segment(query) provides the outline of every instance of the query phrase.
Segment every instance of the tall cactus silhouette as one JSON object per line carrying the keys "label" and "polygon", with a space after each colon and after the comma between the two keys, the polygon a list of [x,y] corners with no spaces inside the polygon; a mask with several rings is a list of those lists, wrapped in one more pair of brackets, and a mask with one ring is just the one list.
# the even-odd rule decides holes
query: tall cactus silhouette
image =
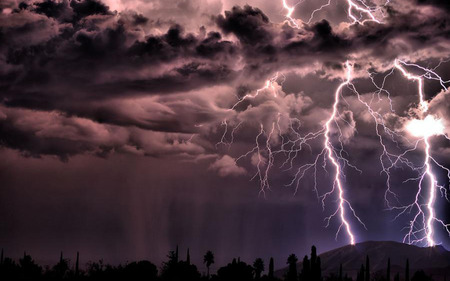
{"label": "tall cactus silhouette", "polygon": [[363,264],[362,263],[359,271],[357,275],[357,279],[355,280],[360,281],[364,281],[365,275],[365,269]]}
{"label": "tall cactus silhouette", "polygon": [[365,274],[365,281],[370,281],[370,263],[368,255],[366,257],[366,266],[365,271],[366,269]]}
{"label": "tall cactus silhouette", "polygon": [[269,278],[273,278],[274,276],[274,261],[272,256],[270,259],[269,265],[269,269],[268,276]]}
{"label": "tall cactus silhouette", "polygon": [[79,252],[77,251],[76,261],[75,268],[75,275],[78,276],[79,274]]}
{"label": "tall cactus silhouette", "polygon": [[188,247],[187,252],[186,262],[189,266],[190,264],[190,254],[189,249]]}
{"label": "tall cactus silhouette", "polygon": [[390,272],[391,274],[390,270],[391,272],[390,258],[388,258],[387,270],[387,274],[386,279],[388,281],[392,280],[390,278]]}
{"label": "tall cactus silhouette", "polygon": [[409,281],[410,280],[409,273],[409,259],[406,260],[405,275],[405,281]]}
{"label": "tall cactus silhouette", "polygon": [[301,274],[302,276],[302,280],[310,280],[311,276],[311,267],[310,262],[307,255],[306,254],[303,260],[303,266]]}

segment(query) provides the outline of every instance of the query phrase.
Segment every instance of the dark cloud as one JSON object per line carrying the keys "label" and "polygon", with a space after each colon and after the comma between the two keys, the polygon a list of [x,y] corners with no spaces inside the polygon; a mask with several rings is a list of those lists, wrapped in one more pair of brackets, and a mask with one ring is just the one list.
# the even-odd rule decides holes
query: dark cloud
{"label": "dark cloud", "polygon": [[[63,21],[69,21],[74,15],[74,13],[70,6],[68,1],[57,2],[50,0],[46,0],[46,1],[34,3],[34,9],[33,9],[36,13],[45,15],[50,18],[54,18]],[[25,10],[30,6],[26,3],[22,1],[19,5],[19,10]]]}
{"label": "dark cloud", "polygon": [[260,10],[247,5],[243,8],[239,7],[233,7],[231,11],[226,11],[225,16],[219,15],[216,20],[217,24],[226,34],[231,33],[235,34],[240,41],[244,44],[254,45],[255,44],[263,44],[271,41],[273,37],[270,31],[271,24],[268,17]]}
{"label": "dark cloud", "polygon": [[419,5],[430,5],[440,7],[447,10],[448,11],[450,11],[450,4],[448,1],[432,0],[419,0],[417,1]]}
{"label": "dark cloud", "polygon": [[239,55],[238,50],[233,44],[233,43],[229,41],[225,41],[221,40],[223,38],[219,32],[209,32],[206,38],[201,41],[196,47],[196,51],[199,56],[211,59],[220,59],[220,56],[226,55],[228,56]]}
{"label": "dark cloud", "polygon": [[66,0],[59,2],[51,0],[44,0],[46,1],[32,3],[31,8],[27,3],[23,2],[19,6],[19,10],[25,9],[29,7],[35,12],[39,14],[43,14],[50,18],[58,19],[61,22],[69,22],[76,23],[84,18],[94,15],[111,15],[113,14],[106,5],[99,1],[95,0],[74,0],[70,1]]}
{"label": "dark cloud", "polygon": [[109,11],[109,7],[108,7],[102,3],[96,0],[71,0],[70,5],[73,10],[75,14],[76,19],[80,19],[93,15],[109,15],[113,14]]}
{"label": "dark cloud", "polygon": [[[11,14],[2,14],[3,21],[0,30],[1,51],[0,96],[5,107],[25,108],[42,112],[58,112],[69,118],[84,118],[98,124],[116,126],[129,130],[134,127],[155,132],[180,133],[211,133],[221,118],[232,113],[225,111],[233,104],[240,89],[247,88],[249,93],[260,86],[262,82],[276,72],[296,70],[316,73],[322,78],[333,80],[342,70],[342,62],[350,58],[362,69],[367,68],[384,70],[385,64],[397,57],[419,55],[431,58],[441,57],[448,52],[447,45],[450,33],[450,28],[446,13],[442,6],[432,2],[423,3],[427,9],[394,5],[386,7],[388,13],[383,24],[369,23],[364,25],[334,26],[325,20],[310,24],[303,24],[299,30],[286,24],[273,23],[263,11],[252,6],[235,7],[221,15],[213,15],[215,27],[201,27],[196,33],[186,32],[181,25],[174,23],[166,31],[156,30],[154,23],[162,19],[151,19],[135,12],[113,12],[104,4],[96,0],[56,1],[23,1]],[[82,149],[62,149],[53,151],[42,149],[32,152],[32,137],[19,149],[35,154],[73,155],[80,151],[97,151],[101,144],[86,142]],[[188,106],[179,106],[162,97],[173,95],[179,96],[197,90],[195,95],[186,95]],[[210,95],[208,89],[222,85],[231,87],[227,97]],[[268,125],[273,115],[266,107],[277,109],[286,105],[262,104],[269,117],[260,116]],[[137,101],[145,98],[154,100],[145,103],[145,112],[135,115],[141,110]],[[11,147],[14,142],[5,138],[4,144]],[[4,129],[13,130],[11,121]],[[202,104],[205,108],[200,110],[194,103]],[[111,152],[115,147],[105,144]],[[216,137],[206,135],[206,139]]]}

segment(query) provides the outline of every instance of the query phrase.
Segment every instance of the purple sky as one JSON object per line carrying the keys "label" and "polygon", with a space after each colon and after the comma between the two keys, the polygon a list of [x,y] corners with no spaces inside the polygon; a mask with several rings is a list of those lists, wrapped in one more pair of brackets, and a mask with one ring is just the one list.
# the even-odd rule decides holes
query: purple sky
{"label": "purple sky", "polygon": [[[298,186],[287,186],[293,179],[298,168],[312,160],[323,143],[323,135],[302,149],[289,165],[281,167],[287,156],[281,153],[276,155],[268,180],[271,188],[262,197],[258,175],[258,155],[265,161],[270,157],[266,144],[276,151],[285,140],[320,129],[330,116],[335,90],[345,77],[344,62],[350,60],[354,68],[354,85],[366,102],[377,90],[370,78],[369,72],[379,86],[397,58],[435,70],[445,80],[450,79],[450,5],[444,1],[392,1],[386,5],[379,1],[370,1],[382,23],[353,24],[347,13],[347,1],[336,1],[305,23],[320,3],[307,0],[297,6],[292,16],[299,24],[299,29],[286,21],[282,1],[168,0],[41,0],[22,1],[7,0],[0,3],[0,231],[0,245],[8,256],[19,257],[25,250],[44,263],[55,263],[62,249],[70,257],[80,250],[83,261],[100,259],[114,263],[145,258],[159,264],[178,243],[183,252],[190,246],[193,261],[201,265],[204,252],[212,249],[219,265],[238,255],[245,261],[274,256],[276,267],[281,267],[291,252],[303,257],[314,243],[321,252],[349,243],[344,231],[334,240],[340,221],[334,218],[326,229],[324,219],[336,210],[336,197],[331,196],[323,210],[314,190],[313,174],[309,172]],[[346,99],[339,105],[342,140],[348,161],[363,173],[345,166],[345,196],[366,226],[367,231],[349,215],[358,242],[369,240],[402,240],[405,226],[412,218],[406,214],[393,221],[398,212],[388,210],[384,198],[387,176],[381,173],[379,157],[382,152],[373,120],[351,90],[345,88],[341,95]],[[416,82],[406,80],[397,69],[386,80],[385,88],[391,93],[393,112],[384,91],[372,104],[389,127],[400,136],[397,144],[389,142],[389,149],[397,152],[408,147],[405,125],[416,113],[418,98]],[[425,80],[424,89],[432,114],[443,120],[446,135],[450,133],[450,92],[434,80]],[[392,173],[391,184],[399,196],[399,204],[409,204],[416,194],[417,182],[401,183],[406,179],[418,175],[400,164]],[[445,167],[450,167],[450,141],[438,135],[432,138],[432,155]],[[327,171],[319,169],[317,190],[322,194],[330,189],[333,172],[328,165]],[[266,90],[234,107],[239,98],[257,93],[276,72],[279,76],[272,91]],[[437,215],[449,222],[450,205],[438,194],[436,205]],[[450,238],[436,223],[435,240],[450,249]],[[423,147],[407,158],[418,166],[423,160]],[[439,183],[448,188],[447,174],[436,168]],[[260,155],[254,151],[235,161],[255,147],[255,139],[261,146]],[[224,142],[234,141],[232,145],[219,144],[225,131],[224,119],[228,126]],[[268,133],[278,119],[276,134],[268,138]],[[267,133],[257,140],[261,128]],[[418,76],[424,73],[410,67]]]}

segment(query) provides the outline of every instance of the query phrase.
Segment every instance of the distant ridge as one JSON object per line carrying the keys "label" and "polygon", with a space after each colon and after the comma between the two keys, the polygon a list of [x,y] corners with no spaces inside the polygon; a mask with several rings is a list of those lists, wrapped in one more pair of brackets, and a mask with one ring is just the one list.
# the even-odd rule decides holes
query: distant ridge
{"label": "distant ridge", "polygon": [[[387,259],[391,258],[391,264],[392,276],[398,272],[402,277],[404,274],[406,258],[409,258],[410,268],[410,277],[416,271],[420,269],[424,270],[428,274],[432,274],[435,281],[444,280],[444,276],[447,276],[447,280],[450,280],[450,252],[440,245],[432,247],[421,247],[390,241],[368,241],[352,245],[348,245],[320,254],[323,276],[326,276],[332,273],[337,274],[341,263],[343,267],[343,272],[354,278],[362,263],[364,265],[367,254],[369,256],[372,275],[378,271],[384,272],[387,266]],[[276,271],[276,276],[282,277],[287,271],[287,267]],[[302,264],[301,262],[296,265],[301,273]],[[303,256],[298,256],[299,260],[303,260]]]}

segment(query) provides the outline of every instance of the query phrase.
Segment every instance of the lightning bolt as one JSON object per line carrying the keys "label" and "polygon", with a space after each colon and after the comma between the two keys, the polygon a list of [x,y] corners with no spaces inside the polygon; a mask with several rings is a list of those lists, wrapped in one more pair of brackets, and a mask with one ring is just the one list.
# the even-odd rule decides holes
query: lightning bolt
{"label": "lightning bolt", "polygon": [[[415,142],[413,147],[399,154],[390,153],[379,129],[380,128],[389,136],[391,141],[398,145],[396,138],[401,137],[398,133],[386,126],[383,116],[370,107],[373,100],[368,103],[364,101],[359,93],[351,82],[351,72],[349,63],[347,61],[347,81],[343,82],[338,89],[339,92],[345,85],[349,86],[357,96],[359,101],[365,106],[375,121],[376,132],[383,150],[380,159],[382,171],[387,177],[386,181],[387,187],[385,194],[385,200],[389,208],[401,210],[400,215],[414,208],[418,210],[410,224],[403,241],[412,244],[426,240],[428,246],[434,246],[436,243],[433,237],[434,231],[433,224],[438,221],[450,235],[450,225],[437,218],[434,208],[436,197],[436,191],[438,188],[448,201],[447,192],[444,186],[439,185],[433,172],[431,162],[446,172],[450,182],[450,170],[437,162],[430,154],[431,147],[429,138],[434,134],[425,134],[422,138]],[[381,87],[376,84],[371,73],[369,76],[378,90],[375,93],[381,101],[381,93],[386,92],[391,111],[394,112],[390,92],[384,89],[386,80],[396,68],[409,80],[417,82],[418,88],[420,117],[424,120],[436,120],[428,115],[428,103],[425,99],[423,91],[423,79],[437,80],[444,90],[448,90],[446,85],[450,80],[445,81],[432,69],[428,69],[415,64],[409,64],[396,58],[393,69],[384,78]],[[393,196],[398,200],[397,196],[390,186],[391,170],[399,164],[403,164],[420,173],[418,189],[414,202],[408,206],[393,207],[388,196]],[[336,93],[332,117],[327,121],[325,129],[325,146],[327,150],[328,157],[334,165],[336,172],[335,182],[339,190],[339,207],[342,224],[346,229],[352,244],[354,243],[354,237],[351,231],[348,221],[346,221],[343,206],[345,202],[343,195],[342,185],[339,175],[341,171],[339,164],[333,157],[329,142],[329,126],[335,115],[339,97]],[[362,0],[355,1],[351,0],[346,0],[348,6],[347,13],[353,24],[364,24],[368,22],[382,23],[374,14],[383,7],[371,7]],[[418,149],[419,141],[424,141],[425,149],[424,165],[416,168],[413,163],[407,159],[406,155]],[[297,4],[291,7],[283,0],[283,6],[287,11],[286,18],[294,27],[299,28],[298,22],[291,17]],[[421,197],[423,182],[428,179],[428,191],[426,204],[419,203]],[[331,5],[331,0],[314,10],[306,24],[310,24],[316,13]],[[426,73],[420,76],[409,73],[404,67],[415,67]],[[311,167],[315,167],[317,163],[317,158],[315,163],[302,166],[299,179],[303,177],[306,171]],[[443,132],[436,133],[450,139]],[[420,222],[423,227],[417,227]],[[389,4],[389,0],[383,6]],[[358,17],[354,12],[359,13]],[[316,169],[313,174],[316,175]],[[407,179],[411,181],[416,179]]]}
{"label": "lightning bolt", "polygon": [[[260,95],[263,91],[267,90],[271,90],[275,98],[277,95],[274,85],[281,75],[284,82],[285,78],[283,74],[276,73],[273,77],[266,81],[263,87],[259,89],[258,88],[254,94],[247,94],[238,100],[228,111],[233,111],[242,103],[246,100],[254,99]],[[220,145],[224,145],[230,148],[234,141],[234,136],[237,129],[242,125],[242,121],[237,124],[231,131],[230,136],[230,141],[227,140],[228,128],[228,123],[227,119],[224,119],[221,124],[225,128],[220,141],[216,145],[216,149]]]}
{"label": "lightning bolt", "polygon": [[[438,184],[436,176],[433,172],[433,165],[446,171],[450,182],[450,170],[441,165],[432,157],[430,139],[433,135],[442,135],[449,139],[443,132],[443,125],[432,131],[426,132],[441,121],[428,113],[429,107],[423,91],[423,79],[431,79],[437,81],[447,89],[446,84],[450,82],[444,80],[432,69],[427,69],[415,64],[409,64],[401,60],[395,60],[391,71],[385,76],[381,85],[377,85],[372,74],[368,74],[377,89],[371,101],[365,102],[352,82],[352,65],[347,61],[345,65],[346,73],[346,79],[339,85],[334,93],[334,101],[331,114],[320,130],[301,135],[298,130],[301,124],[300,120],[284,116],[279,112],[276,120],[266,129],[261,122],[259,132],[255,140],[255,146],[246,153],[236,158],[236,162],[249,156],[255,159],[257,171],[252,179],[258,178],[261,184],[260,189],[261,194],[265,195],[265,190],[270,190],[269,179],[269,171],[274,165],[276,155],[281,154],[287,157],[280,167],[289,170],[293,169],[294,162],[305,146],[311,149],[310,143],[324,137],[323,148],[311,163],[307,163],[299,167],[293,176],[292,181],[286,186],[294,186],[296,195],[301,180],[305,177],[308,171],[312,171],[314,178],[314,189],[324,209],[326,199],[336,193],[338,204],[336,210],[325,219],[327,228],[332,218],[338,217],[341,223],[336,234],[336,239],[341,229],[345,229],[350,244],[354,244],[356,240],[348,215],[350,214],[360,223],[365,226],[345,196],[343,166],[348,166],[361,172],[344,157],[345,152],[343,146],[341,125],[336,121],[343,120],[338,108],[341,101],[342,90],[346,87],[355,93],[359,101],[364,104],[376,123],[376,132],[383,150],[380,159],[382,171],[387,177],[385,199],[390,210],[399,210],[397,217],[413,210],[417,211],[410,223],[403,242],[413,244],[425,241],[427,245],[432,246],[436,244],[434,237],[435,230],[432,226],[436,223],[441,224],[450,236],[450,226],[437,217],[434,205],[438,189],[448,200],[446,186]],[[420,119],[416,120],[429,122],[424,128],[420,128],[419,133],[420,139],[412,143],[412,147],[397,154],[390,152],[383,136],[383,132],[399,147],[398,138],[406,139],[399,132],[389,129],[382,114],[372,109],[371,104],[376,95],[381,101],[381,93],[386,93],[390,104],[390,111],[394,111],[389,91],[385,89],[385,82],[392,73],[397,70],[407,79],[418,83],[419,107],[419,113]],[[391,195],[398,199],[395,193],[390,186],[391,170],[400,164],[404,165],[419,173],[419,177],[406,180],[409,181],[419,180],[417,195],[413,204],[397,206],[388,200]],[[327,192],[321,194],[317,187],[317,174],[321,164],[326,171],[326,162],[332,163],[334,177],[332,188]],[[279,75],[278,73],[266,82],[263,87],[250,94],[246,95],[232,106],[232,110],[245,100],[254,99],[265,91],[276,97]],[[418,149],[421,142],[425,143],[424,165],[418,166],[408,160],[407,155]],[[338,146],[334,146],[331,140],[333,125],[338,131]],[[281,118],[289,118],[289,133],[280,128]],[[407,71],[406,67],[414,67],[426,73],[421,75],[415,75]],[[272,147],[271,140],[277,136],[281,141],[279,148]],[[242,120],[232,131],[232,136],[235,129],[241,125]],[[422,203],[421,198],[425,196],[427,201]],[[411,130],[415,128],[413,123]],[[294,138],[288,136],[293,134]]]}
{"label": "lightning bolt", "polygon": [[349,208],[353,210],[351,206],[345,198],[344,193],[343,186],[341,180],[341,168],[337,160],[334,156],[334,152],[330,140],[330,124],[334,121],[338,111],[337,107],[339,103],[339,98],[341,94],[342,88],[346,86],[351,82],[352,76],[352,68],[347,60],[346,65],[347,73],[345,81],[341,83],[335,92],[334,99],[333,109],[332,113],[330,117],[327,121],[325,125],[325,139],[324,146],[327,151],[328,158],[332,163],[335,169],[334,186],[338,188],[338,192],[339,206],[338,208],[341,221],[342,222],[341,227],[344,225],[348,236],[350,240],[350,244],[355,245],[355,238],[353,234],[349,223],[346,218],[345,211],[345,204],[348,204]]}
{"label": "lightning bolt", "polygon": [[[434,239],[434,222],[440,223],[447,231],[450,236],[450,225],[445,223],[436,217],[436,213],[434,209],[434,205],[436,197],[436,189],[445,190],[444,186],[440,186],[432,169],[431,162],[435,163],[446,171],[448,176],[450,175],[450,170],[439,164],[431,155],[430,137],[434,135],[444,135],[443,131],[444,127],[439,125],[439,120],[435,119],[433,115],[428,114],[428,103],[425,99],[423,91],[423,78],[438,80],[443,88],[447,90],[446,84],[450,81],[445,81],[434,71],[420,66],[416,64],[410,64],[398,59],[394,61],[394,67],[399,70],[407,79],[417,81],[419,98],[421,120],[427,122],[428,128],[422,128],[420,134],[425,145],[424,172],[420,175],[416,199],[413,205],[418,207],[418,212],[411,223],[409,230],[405,237],[409,242],[416,243],[426,240],[428,246],[434,246],[436,243]],[[425,204],[426,212],[418,200],[422,190],[423,183],[426,178],[428,179],[428,198]],[[426,72],[423,76],[414,75],[407,71],[404,66],[412,66]],[[423,227],[418,230],[414,229],[416,221],[421,215],[424,218]],[[417,233],[426,233],[422,238],[411,240],[411,237],[416,237]],[[415,125],[411,122],[409,127],[410,131],[415,129]],[[438,130],[433,130],[437,124],[439,126]]]}
{"label": "lightning bolt", "polygon": [[[386,176],[386,186],[385,199],[388,209],[399,211],[395,219],[402,215],[416,211],[411,220],[406,228],[407,232],[403,239],[403,243],[414,244],[426,243],[429,247],[436,245],[434,234],[435,233],[434,224],[439,223],[447,232],[450,236],[450,224],[444,223],[441,219],[437,218],[434,206],[436,198],[437,189],[441,191],[442,196],[449,200],[445,186],[438,183],[437,178],[433,170],[433,165],[441,169],[447,173],[447,177],[450,183],[450,170],[440,164],[432,157],[430,139],[433,136],[443,136],[448,139],[444,132],[444,127],[440,120],[428,112],[429,105],[425,98],[423,90],[423,85],[424,79],[437,80],[445,91],[447,89],[446,84],[450,82],[444,80],[432,69],[428,69],[416,64],[407,63],[399,59],[396,59],[390,72],[385,76],[381,86],[377,85],[374,80],[372,75],[370,75],[372,81],[378,90],[376,93],[379,97],[382,92],[386,92],[391,108],[393,112],[392,103],[389,92],[384,88],[386,80],[397,69],[407,79],[417,83],[419,100],[418,115],[419,119],[414,119],[408,122],[406,129],[412,136],[421,137],[413,143],[411,148],[406,149],[401,153],[396,154],[389,151],[378,128],[381,127],[384,131],[397,146],[398,149],[400,145],[395,138],[403,137],[393,130],[389,129],[385,123],[382,115],[371,108],[370,103],[364,102],[358,92],[354,89],[358,96],[359,101],[364,104],[376,123],[376,132],[383,150],[380,159],[382,171]],[[407,205],[398,205],[391,202],[390,197],[394,197],[399,203],[397,195],[393,190],[390,184],[391,174],[391,169],[402,164],[405,165],[413,171],[419,173],[419,177],[406,179],[404,182],[418,181],[418,188],[412,203]],[[407,159],[407,155],[417,150],[422,141],[425,149],[423,165],[417,166]],[[425,73],[421,75],[414,75],[405,68],[413,67]],[[424,196],[426,198],[425,203],[421,200]],[[424,182],[428,182],[428,186],[424,186]],[[412,143],[408,140],[404,139],[408,143]]]}
{"label": "lightning bolt", "polygon": [[[348,16],[352,19],[354,24],[355,23],[363,24],[366,22],[370,22],[370,21],[378,23],[382,23],[372,14],[380,8],[378,7],[371,7],[366,4],[362,1],[358,1],[363,6],[357,5],[354,1],[350,0],[347,0],[348,8]],[[360,21],[361,15],[359,19],[353,14],[353,10],[360,12],[360,14],[365,14],[368,18],[361,21],[361,19]]]}
{"label": "lightning bolt", "polygon": [[421,179],[421,183],[426,174],[429,179],[429,188],[428,186],[429,191],[427,205],[428,213],[428,217],[426,227],[426,238],[429,246],[434,246],[435,242],[433,238],[433,221],[436,220],[434,209],[434,205],[436,194],[436,190],[437,182],[435,177],[431,169],[430,160],[430,149],[429,138],[425,136],[424,141],[426,146],[425,153],[425,161],[426,171],[424,175]]}
{"label": "lightning bolt", "polygon": [[426,113],[428,110],[428,103],[425,101],[423,91],[423,81],[422,77],[414,75],[406,71],[406,69],[401,64],[406,65],[406,63],[398,59],[397,58],[394,62],[394,67],[401,71],[401,72],[407,79],[417,81],[418,85],[418,89],[419,99],[420,104],[422,113]]}
{"label": "lightning bolt", "polygon": [[299,2],[293,6],[289,6],[286,1],[287,0],[283,0],[282,2],[284,9],[288,10],[287,11],[287,14],[284,16],[288,19],[288,23],[293,25],[297,29],[301,27],[298,24],[296,19],[292,18],[292,15],[295,10],[295,6],[301,3]]}
{"label": "lightning bolt", "polygon": [[[321,151],[317,154],[313,162],[302,165],[296,171],[291,181],[287,186],[295,186],[294,196],[296,194],[300,183],[308,171],[312,170],[314,175],[314,190],[324,209],[326,199],[336,194],[338,204],[336,210],[329,216],[325,218],[327,228],[330,224],[331,220],[335,217],[339,217],[341,223],[336,234],[336,239],[341,229],[345,229],[350,244],[355,244],[356,239],[346,213],[347,209],[365,228],[365,225],[357,215],[350,203],[345,197],[344,185],[342,181],[345,176],[343,172],[343,166],[348,166],[360,172],[362,172],[350,163],[344,156],[345,152],[343,147],[342,134],[342,130],[338,122],[343,120],[338,108],[341,101],[342,89],[351,84],[352,76],[352,65],[347,61],[345,65],[346,73],[346,78],[337,88],[334,94],[334,102],[332,106],[332,112],[321,129],[316,132],[310,132],[303,136],[297,131],[301,123],[298,119],[284,116],[280,111],[275,121],[274,120],[266,130],[261,122],[259,132],[255,139],[255,143],[254,147],[244,154],[236,158],[236,162],[251,156],[257,171],[252,179],[258,178],[260,182],[260,194],[265,195],[266,190],[270,190],[269,179],[269,172],[275,162],[275,156],[279,154],[286,155],[285,161],[281,164],[280,168],[287,167],[286,170],[293,170],[293,163],[305,146],[311,149],[310,142],[316,141],[319,137],[323,137],[324,139]],[[328,192],[321,194],[317,187],[317,174],[322,162],[322,168],[326,171],[326,162],[331,162],[334,174],[332,187]],[[253,94],[247,94],[231,107],[234,108],[245,99],[253,99],[265,91],[269,91],[275,98],[277,95],[277,89],[279,74],[277,74],[266,82],[264,87],[258,90]],[[338,147],[334,146],[331,139],[333,124],[338,132]],[[288,118],[289,124],[289,128],[288,132],[281,130],[280,121],[283,118]],[[277,136],[281,141],[279,147],[275,148],[272,145],[271,140]],[[290,137],[291,134],[294,138]]]}
{"label": "lightning bolt", "polygon": [[[236,163],[242,159],[252,156],[257,170],[252,179],[258,178],[260,182],[260,194],[265,195],[265,190],[270,190],[269,177],[270,168],[274,165],[275,155],[280,154],[288,155],[281,167],[289,166],[288,170],[293,169],[293,163],[305,145],[311,149],[310,143],[323,135],[324,139],[323,148],[312,163],[308,163],[298,168],[289,186],[295,185],[295,195],[299,187],[300,182],[309,170],[314,170],[314,189],[318,198],[325,209],[325,200],[337,191],[339,205],[333,214],[325,218],[326,226],[329,226],[331,220],[334,216],[339,216],[341,223],[336,234],[336,239],[342,227],[346,229],[350,244],[355,244],[355,236],[352,231],[351,225],[346,216],[347,207],[355,218],[365,227],[363,223],[345,197],[344,187],[342,181],[344,176],[340,162],[360,172],[362,172],[354,166],[342,155],[345,153],[342,141],[342,131],[336,119],[342,119],[338,110],[342,88],[351,84],[352,74],[352,67],[347,60],[346,65],[346,79],[338,87],[335,92],[332,113],[322,129],[316,132],[312,132],[303,136],[294,128],[294,124],[301,124],[298,119],[289,117],[289,131],[295,135],[295,139],[285,138],[280,125],[282,114],[278,112],[278,119],[272,123],[270,128],[266,130],[261,122],[259,132],[255,139],[255,145],[251,150],[235,159]],[[323,158],[323,169],[326,169],[326,158],[334,168],[334,178],[331,190],[321,195],[317,188],[317,179],[318,165]],[[255,99],[264,91],[270,90],[275,97],[277,96],[275,86],[280,75],[276,73],[271,79],[267,80],[262,88],[256,90],[254,94],[247,94],[236,102],[229,110],[234,111],[243,101]],[[367,14],[371,21],[381,22],[371,13],[375,10],[362,3],[362,7],[352,1],[348,0],[348,13],[353,22],[364,24],[367,20],[360,20],[353,14],[354,10]],[[221,139],[216,145],[225,145],[231,147],[235,130],[241,125],[242,121],[230,131],[231,141],[227,141],[227,135],[229,130],[227,120],[223,120],[222,124],[225,128]],[[298,2],[293,6],[289,6],[286,0],[282,0],[283,8],[287,10],[286,17],[288,24],[296,28],[301,28],[297,21],[292,17],[295,7],[302,2]],[[339,131],[339,148],[334,147],[331,141],[331,127],[333,123]],[[281,140],[280,149],[272,149],[271,140],[276,134]],[[318,10],[314,10],[308,23],[312,22],[314,15]],[[327,4],[322,6],[320,10],[330,5],[330,0]],[[265,145],[260,144],[265,137]]]}
{"label": "lightning bolt", "polygon": [[[235,158],[235,163],[250,158],[257,171],[251,179],[258,179],[260,183],[260,194],[265,196],[266,191],[270,190],[269,177],[270,170],[275,164],[275,156],[280,155],[286,157],[279,167],[286,171],[293,170],[292,180],[287,185],[295,188],[294,196],[297,192],[301,181],[308,173],[312,171],[314,182],[314,191],[324,210],[326,200],[332,196],[336,196],[337,206],[334,212],[325,219],[327,228],[333,218],[338,217],[340,222],[335,239],[344,228],[350,244],[355,244],[356,240],[350,220],[350,215],[367,229],[345,196],[345,189],[343,181],[345,177],[344,168],[349,167],[361,173],[361,171],[347,160],[343,140],[342,122],[356,130],[354,126],[344,119],[339,109],[344,88],[350,89],[356,96],[359,102],[365,106],[375,123],[375,131],[382,149],[379,159],[382,168],[381,172],[386,176],[386,184],[385,199],[388,209],[399,211],[396,217],[417,210],[407,228],[407,232],[402,242],[413,244],[425,241],[430,247],[436,244],[434,237],[434,223],[440,223],[450,236],[450,226],[437,217],[434,206],[438,189],[448,201],[447,190],[444,185],[439,185],[432,167],[438,167],[446,172],[450,183],[450,170],[440,164],[432,157],[430,138],[436,135],[443,136],[450,140],[443,132],[443,126],[439,127],[440,121],[428,113],[429,107],[423,92],[423,79],[438,81],[443,88],[447,89],[446,84],[450,82],[442,79],[434,69],[428,69],[415,64],[409,64],[397,58],[379,86],[375,81],[375,73],[369,73],[369,77],[376,88],[370,101],[365,101],[352,82],[353,78],[353,66],[348,60],[345,64],[346,75],[343,82],[339,84],[334,94],[334,100],[330,116],[319,130],[302,135],[300,131],[301,121],[279,111],[276,118],[269,124],[260,123],[253,147],[245,153]],[[412,142],[395,129],[390,129],[386,123],[384,115],[372,108],[372,104],[377,96],[381,102],[382,94],[386,94],[390,107],[390,111],[394,113],[393,101],[390,93],[385,87],[387,79],[393,74],[396,69],[407,79],[416,82],[418,86],[419,104],[418,113],[419,119],[413,121],[427,122],[438,129],[430,133],[422,132],[419,139]],[[400,202],[398,197],[391,186],[391,178],[392,170],[399,165],[405,165],[420,175],[416,178],[411,178],[404,181],[418,181],[418,190],[413,203],[406,205],[398,205],[391,201],[391,196]],[[383,7],[371,7],[362,0],[346,0],[348,7],[347,12],[352,24],[364,24],[368,22],[382,23],[375,14]],[[273,77],[266,81],[263,87],[242,97],[227,110],[234,112],[245,101],[251,102],[264,93],[268,93],[276,98],[279,94],[278,90],[286,78],[282,74],[276,73]],[[304,149],[308,148],[313,152],[312,143],[323,137],[322,149],[315,156],[313,161],[302,165],[294,170],[294,163]],[[240,128],[244,121],[229,123],[226,118],[222,123],[225,128],[221,139],[216,145],[224,145],[230,148],[233,143],[235,132]],[[327,163],[331,163],[333,170],[333,182],[330,190],[324,193],[319,191],[317,178],[320,167],[327,173]],[[286,19],[290,26],[300,28],[298,21],[292,17],[296,7],[301,1],[290,7],[286,0],[282,0],[283,8],[287,10]],[[423,141],[425,151],[423,165],[417,166],[407,158],[409,154],[419,149]],[[399,139],[413,146],[400,153],[391,152],[384,135],[400,149]],[[330,1],[313,11],[306,25],[313,20],[314,14],[330,5]],[[423,72],[423,75],[414,75],[406,69],[414,67]],[[418,125],[412,122],[409,131],[416,131]],[[288,129],[281,126],[282,121],[288,121]],[[337,135],[337,141],[333,143],[332,138]],[[426,202],[422,202],[421,197],[426,197]],[[337,129],[337,134],[333,133],[333,129]],[[228,128],[232,124],[233,128]],[[425,188],[424,183],[428,184]]]}
{"label": "lightning bolt", "polygon": [[[387,0],[382,6],[378,6],[374,7],[367,4],[362,0],[352,1],[354,0],[345,0],[348,7],[347,12],[348,17],[352,20],[351,24],[355,24],[358,23],[363,25],[367,22],[374,22],[379,24],[383,23],[376,17],[375,13],[379,11],[382,13],[382,7],[386,6],[391,0]],[[292,18],[292,15],[295,10],[295,7],[302,2],[298,2],[295,6],[289,6],[285,0],[283,0],[283,7],[287,10],[287,14],[285,16],[290,24],[294,27],[299,28],[299,23],[298,25],[297,20]],[[327,7],[331,5],[332,0],[328,0],[325,4],[323,4],[318,8],[313,10],[310,15],[309,20],[303,23],[310,24],[313,20],[315,14],[321,11]],[[355,12],[360,14],[356,16]]]}

